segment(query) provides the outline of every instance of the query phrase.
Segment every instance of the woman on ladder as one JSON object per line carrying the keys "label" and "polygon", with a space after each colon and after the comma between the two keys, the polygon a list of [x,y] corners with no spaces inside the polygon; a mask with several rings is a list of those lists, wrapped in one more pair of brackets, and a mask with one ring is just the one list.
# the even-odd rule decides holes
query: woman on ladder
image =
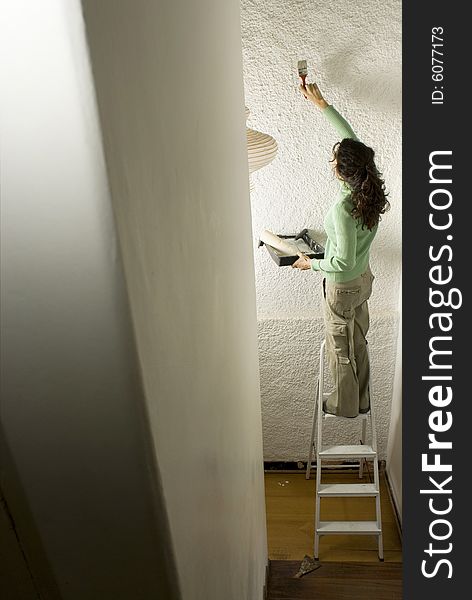
{"label": "woman on ladder", "polygon": [[374,151],[359,140],[346,120],[323,97],[316,83],[299,86],[302,94],[320,109],[322,113],[335,128],[342,139],[334,145],[332,162],[336,176],[340,181],[339,196],[326,215],[324,222],[327,238],[324,259],[310,259],[302,253],[292,267],[300,269],[309,269],[321,272],[323,276],[324,313],[326,328],[326,349],[328,362],[336,387],[324,404],[323,411],[339,416],[352,417],[368,412],[370,407],[369,388],[369,362],[366,344],[366,336],[369,326],[368,300],[371,296],[373,277],[369,265],[369,252],[382,215],[389,207],[383,180],[374,162]]}

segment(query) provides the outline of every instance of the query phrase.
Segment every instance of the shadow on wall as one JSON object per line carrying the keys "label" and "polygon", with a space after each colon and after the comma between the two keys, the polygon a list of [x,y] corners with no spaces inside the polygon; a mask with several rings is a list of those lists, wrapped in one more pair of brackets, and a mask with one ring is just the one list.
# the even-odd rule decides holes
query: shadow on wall
{"label": "shadow on wall", "polygon": [[368,106],[382,110],[397,113],[401,113],[401,89],[398,85],[400,64],[396,70],[385,72],[378,72],[374,75],[365,76],[356,65],[362,61],[356,59],[364,57],[364,49],[353,39],[350,43],[346,43],[343,48],[327,57],[323,62],[323,70],[326,76],[327,80],[345,89],[350,89],[351,95],[365,101]]}
{"label": "shadow on wall", "polygon": [[378,246],[376,250],[376,256],[377,260],[381,260],[392,265],[397,265],[401,262],[402,258],[402,252],[400,247],[391,245],[390,244],[387,246]]}

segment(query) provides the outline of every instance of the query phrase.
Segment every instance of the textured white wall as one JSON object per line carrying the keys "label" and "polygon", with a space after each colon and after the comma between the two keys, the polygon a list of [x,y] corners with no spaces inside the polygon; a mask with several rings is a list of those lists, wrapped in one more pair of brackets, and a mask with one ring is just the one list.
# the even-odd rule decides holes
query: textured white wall
{"label": "textured white wall", "polygon": [[[401,253],[401,2],[395,0],[380,3],[375,0],[343,1],[242,0],[242,32],[246,104],[252,110],[247,125],[275,136],[280,151],[272,164],[253,174],[252,211],[255,248],[258,234],[264,227],[279,233],[294,233],[308,226],[321,234],[324,215],[337,196],[338,186],[328,161],[337,136],[321,114],[299,94],[296,70],[297,59],[307,59],[310,79],[314,74],[327,99],[349,120],[361,139],[376,150],[378,167],[384,172],[392,208],[384,219],[371,251],[371,266],[376,278],[371,302],[372,328],[369,336],[373,358],[375,392],[380,420],[379,435],[381,457],[385,458],[396,349],[397,309]],[[265,249],[255,249],[256,281],[260,335],[261,377],[265,460],[293,460],[305,458],[309,436],[317,353],[324,331],[320,307],[320,274],[277,267]]]}

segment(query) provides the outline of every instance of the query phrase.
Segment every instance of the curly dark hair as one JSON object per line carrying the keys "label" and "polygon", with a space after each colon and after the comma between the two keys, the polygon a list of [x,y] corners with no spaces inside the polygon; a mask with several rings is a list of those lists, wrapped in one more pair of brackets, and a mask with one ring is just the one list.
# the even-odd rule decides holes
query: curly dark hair
{"label": "curly dark hair", "polygon": [[352,190],[351,199],[353,206],[351,213],[353,218],[361,220],[363,228],[367,227],[371,231],[381,219],[381,214],[385,213],[390,207],[388,200],[384,182],[374,162],[374,150],[361,142],[350,138],[346,138],[334,145],[332,162],[336,159],[336,169],[339,176]]}

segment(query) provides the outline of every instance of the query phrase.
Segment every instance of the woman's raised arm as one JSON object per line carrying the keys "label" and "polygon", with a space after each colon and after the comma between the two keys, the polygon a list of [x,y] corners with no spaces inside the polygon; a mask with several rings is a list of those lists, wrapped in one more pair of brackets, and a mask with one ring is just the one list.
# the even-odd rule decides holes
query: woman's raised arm
{"label": "woman's raised arm", "polygon": [[312,84],[300,85],[300,90],[304,97],[309,100],[318,107],[337,131],[341,139],[350,138],[355,140],[359,139],[348,122],[336,109],[325,100],[317,84],[315,83],[310,83]]}

